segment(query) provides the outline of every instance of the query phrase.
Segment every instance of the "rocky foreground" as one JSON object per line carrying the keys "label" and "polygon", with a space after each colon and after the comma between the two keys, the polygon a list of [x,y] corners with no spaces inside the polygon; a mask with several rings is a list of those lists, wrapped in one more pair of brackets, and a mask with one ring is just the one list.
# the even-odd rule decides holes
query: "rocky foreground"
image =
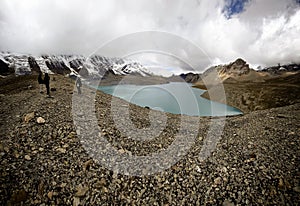
{"label": "rocky foreground", "polygon": [[[40,95],[35,76],[0,79],[0,156],[1,160],[0,173],[0,205],[128,205],[290,205],[299,205],[300,185],[300,174],[299,170],[300,154],[300,103],[284,107],[252,112],[243,116],[232,117],[224,119],[188,117],[190,122],[195,122],[199,121],[198,125],[189,125],[198,128],[193,144],[186,154],[176,163],[169,168],[158,173],[150,175],[135,176],[127,175],[110,170],[91,157],[84,146],[89,139],[80,138],[76,132],[72,114],[72,99],[81,98],[74,91],[74,84],[72,80],[61,76],[55,76],[55,81],[51,78],[51,86],[55,91],[50,92],[53,98],[46,98],[45,93]],[[95,98],[98,123],[101,128],[101,135],[121,153],[131,156],[147,155],[167,149],[172,143],[179,130],[181,120],[186,118],[179,115],[167,114],[167,124],[159,136],[147,141],[135,141],[118,130],[111,115],[111,96],[98,92]],[[221,138],[210,156],[203,160],[198,156],[208,136],[210,125],[214,120],[225,121],[225,126],[222,132]],[[149,109],[130,105],[130,119],[137,128],[148,128],[150,123]],[[189,131],[186,131],[186,138],[191,142]],[[82,90],[92,94],[87,87]],[[125,102],[117,100],[121,107]],[[159,112],[154,112],[154,117],[159,116]],[[124,127],[130,122],[124,122]],[[219,133],[213,130],[212,134]],[[84,113],[76,115],[84,116]]]}

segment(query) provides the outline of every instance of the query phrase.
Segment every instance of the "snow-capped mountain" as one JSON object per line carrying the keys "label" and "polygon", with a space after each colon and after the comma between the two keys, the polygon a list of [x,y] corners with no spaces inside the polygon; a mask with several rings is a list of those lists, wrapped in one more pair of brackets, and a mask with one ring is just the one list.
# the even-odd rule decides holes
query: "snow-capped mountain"
{"label": "snow-capped mountain", "polygon": [[66,74],[73,75],[78,75],[82,76],[86,78],[101,78],[108,72],[115,75],[130,75],[150,76],[153,74],[148,70],[140,63],[129,59],[115,58],[110,58],[98,55],[94,55],[89,57],[85,57],[81,55],[45,55],[37,56],[24,54],[4,53],[0,53],[0,66],[1,68],[0,73],[3,74],[8,73],[8,71],[14,71],[18,75],[30,74],[34,72],[54,73],[66,75]]}

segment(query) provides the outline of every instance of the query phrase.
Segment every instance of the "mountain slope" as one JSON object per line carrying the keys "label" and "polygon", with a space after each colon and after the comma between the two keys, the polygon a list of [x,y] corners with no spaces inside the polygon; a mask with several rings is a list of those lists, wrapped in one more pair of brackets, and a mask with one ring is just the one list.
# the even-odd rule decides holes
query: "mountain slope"
{"label": "mountain slope", "polygon": [[[295,65],[291,69],[284,71],[278,67],[279,68],[266,69],[263,71],[257,71],[250,69],[246,62],[238,59],[234,62],[227,65],[213,67],[208,70],[202,75],[202,79],[194,85],[199,88],[208,90],[201,95],[208,99],[209,99],[223,103],[226,103],[241,110],[246,113],[253,111],[284,106],[299,103],[300,87],[300,74]],[[219,86],[221,83],[224,90],[220,90]],[[221,93],[225,91],[225,96]]]}
{"label": "mountain slope", "polygon": [[272,79],[276,81],[277,78],[281,78],[291,76],[299,73],[300,69],[300,64],[290,64],[279,66],[268,67],[261,70],[255,70],[249,67],[249,65],[243,60],[239,58],[233,62],[226,65],[213,66],[209,68],[204,72],[202,74],[198,73],[190,73],[182,74],[179,76],[187,82],[193,83],[200,87],[205,88],[210,85],[214,85],[222,83],[237,83],[239,82],[260,83],[268,81]]}
{"label": "mountain slope", "polygon": [[212,67],[203,73],[201,76],[202,79],[206,79],[213,83],[214,82],[222,82],[226,81],[233,82],[237,81],[238,82],[264,82],[266,78],[270,77],[268,73],[260,73],[250,68],[248,64],[243,60],[239,58],[233,62],[226,65],[220,65]]}

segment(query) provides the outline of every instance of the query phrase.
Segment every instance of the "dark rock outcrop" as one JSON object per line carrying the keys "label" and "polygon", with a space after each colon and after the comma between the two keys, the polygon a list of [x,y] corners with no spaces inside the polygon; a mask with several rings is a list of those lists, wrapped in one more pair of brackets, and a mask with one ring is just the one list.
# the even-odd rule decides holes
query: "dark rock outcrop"
{"label": "dark rock outcrop", "polygon": [[200,74],[196,74],[191,72],[190,73],[182,74],[180,74],[180,77],[184,80],[189,83],[193,83],[197,82],[200,78]]}
{"label": "dark rock outcrop", "polygon": [[39,73],[41,71],[39,66],[36,61],[34,57],[30,56],[28,58],[28,62],[32,72],[35,73]]}
{"label": "dark rock outcrop", "polygon": [[66,74],[70,74],[71,72],[71,70],[66,66],[64,62],[59,60],[60,59],[56,59],[52,58],[51,60],[47,59],[46,62],[47,67],[53,72],[57,74],[66,75]]}
{"label": "dark rock outcrop", "polygon": [[115,76],[115,73],[111,70],[109,70],[105,72],[102,78],[103,79],[110,78],[108,77]]}
{"label": "dark rock outcrop", "polygon": [[69,61],[70,67],[74,69],[75,71],[79,72],[81,66],[82,67],[84,63],[84,60],[78,59],[74,59]]}
{"label": "dark rock outcrop", "polygon": [[0,75],[8,75],[9,74],[14,72],[12,71],[11,71],[8,65],[9,64],[7,64],[3,61],[0,59]]}
{"label": "dark rock outcrop", "polygon": [[87,68],[84,66],[79,66],[76,70],[78,73],[79,74],[83,77],[88,77],[89,76],[89,72]]}

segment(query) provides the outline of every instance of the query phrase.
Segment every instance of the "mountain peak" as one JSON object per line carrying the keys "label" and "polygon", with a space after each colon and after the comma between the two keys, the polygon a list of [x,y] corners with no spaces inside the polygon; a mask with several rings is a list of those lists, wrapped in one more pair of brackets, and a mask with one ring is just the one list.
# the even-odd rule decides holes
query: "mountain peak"
{"label": "mountain peak", "polygon": [[245,65],[246,63],[246,61],[240,58],[236,59],[232,64],[237,65]]}
{"label": "mountain peak", "polygon": [[249,73],[251,69],[250,68],[248,63],[247,65],[247,62],[240,58],[238,58],[233,62],[227,65],[217,66],[218,73],[222,75],[237,76],[235,75],[240,76]]}

